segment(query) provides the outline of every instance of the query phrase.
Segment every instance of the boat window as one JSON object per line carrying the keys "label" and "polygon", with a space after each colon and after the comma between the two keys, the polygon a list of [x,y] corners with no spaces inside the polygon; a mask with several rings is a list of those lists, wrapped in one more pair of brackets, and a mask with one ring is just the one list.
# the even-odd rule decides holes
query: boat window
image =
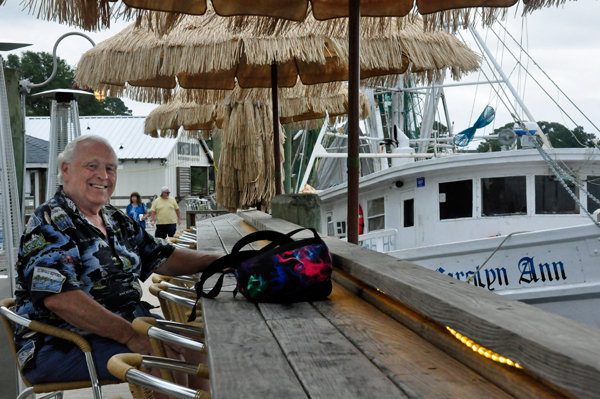
{"label": "boat window", "polygon": [[331,212],[330,212],[326,214],[327,226],[327,235],[330,236],[335,236],[335,231],[334,224],[333,219],[332,221],[333,216]]}
{"label": "boat window", "polygon": [[525,176],[517,177],[487,178],[481,178],[482,206],[482,217],[499,216],[522,215],[527,215],[526,180]]}
{"label": "boat window", "polygon": [[413,227],[414,225],[414,199],[407,199],[409,200],[404,200],[403,205],[404,205],[403,214],[403,227]]}
{"label": "boat window", "polygon": [[379,198],[377,199],[368,201],[368,231],[380,230],[385,228],[385,219],[384,212],[385,214],[384,198]]}
{"label": "boat window", "polygon": [[336,232],[335,236],[341,238],[345,238],[346,236],[346,222],[344,221],[339,221],[337,222],[336,223]]}
{"label": "boat window", "polygon": [[[596,198],[600,199],[600,176],[587,176],[587,191]],[[588,211],[591,213],[600,208],[600,205],[595,202],[595,201],[588,197],[587,204]]]}
{"label": "boat window", "polygon": [[442,220],[446,219],[467,218],[472,217],[473,213],[473,180],[463,180],[459,181],[444,183],[439,183],[439,199],[440,219]]}
{"label": "boat window", "polygon": [[[579,214],[579,208],[577,204],[561,184],[558,179],[552,176],[535,176],[536,214]],[[576,196],[579,196],[578,189],[571,181],[565,181]]]}

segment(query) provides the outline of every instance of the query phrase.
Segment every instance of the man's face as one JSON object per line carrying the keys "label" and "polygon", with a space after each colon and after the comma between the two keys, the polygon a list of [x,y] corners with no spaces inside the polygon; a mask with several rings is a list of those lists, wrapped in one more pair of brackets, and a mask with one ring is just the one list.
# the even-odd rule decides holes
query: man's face
{"label": "man's face", "polygon": [[170,193],[169,191],[165,191],[161,193],[161,198],[165,199],[169,197]]}
{"label": "man's face", "polygon": [[102,143],[89,140],[78,143],[75,149],[75,159],[70,163],[61,164],[63,179],[63,188],[68,197],[72,199],[76,206],[85,213],[97,214],[102,207],[107,203],[115,188],[117,177],[117,160],[109,147]]}

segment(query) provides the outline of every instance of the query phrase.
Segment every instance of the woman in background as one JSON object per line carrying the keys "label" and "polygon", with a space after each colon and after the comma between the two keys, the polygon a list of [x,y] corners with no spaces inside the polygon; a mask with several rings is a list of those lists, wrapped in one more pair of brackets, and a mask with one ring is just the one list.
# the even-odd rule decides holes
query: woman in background
{"label": "woman in background", "polygon": [[145,220],[147,217],[147,209],[146,205],[142,202],[140,194],[137,192],[133,192],[130,196],[130,203],[126,209],[126,214],[135,220],[140,224],[142,228],[146,229],[146,224]]}

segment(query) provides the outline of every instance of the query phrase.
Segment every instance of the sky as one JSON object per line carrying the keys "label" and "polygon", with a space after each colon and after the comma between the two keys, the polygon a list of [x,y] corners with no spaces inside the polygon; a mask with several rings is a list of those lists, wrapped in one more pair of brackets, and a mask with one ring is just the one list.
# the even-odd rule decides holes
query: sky
{"label": "sky", "polygon": [[[561,123],[571,128],[582,125],[586,132],[600,134],[594,125],[600,127],[600,117],[596,111],[600,108],[600,26],[597,17],[600,13],[600,2],[591,0],[577,1],[568,1],[564,6],[538,10],[524,19],[515,7],[509,9],[508,19],[503,22],[512,36],[519,41],[525,49],[565,94],[560,93],[532,62],[522,55],[521,61],[529,71],[559,103],[575,122],[571,121],[536,85],[532,78],[525,79],[525,68],[514,68],[515,63],[507,50],[502,51],[492,31],[477,27],[480,34],[523,99],[534,119]],[[4,40],[30,43],[33,45],[13,52],[17,54],[24,50],[51,52],[57,39],[65,33],[78,31],[86,34],[97,43],[112,36],[127,26],[130,22],[120,21],[113,22],[109,30],[98,32],[86,32],[53,22],[39,20],[21,9],[20,0],[6,0],[4,6],[0,6],[0,41]],[[496,120],[485,129],[478,130],[477,135],[488,134],[494,129],[513,120],[489,85],[479,85],[444,89],[455,134],[472,125],[487,104],[496,109]],[[58,46],[57,54],[75,67],[81,55],[92,46],[85,38],[72,36],[64,39]],[[135,116],[145,116],[157,105],[134,102],[128,99],[123,99]],[[477,47],[473,38],[466,30],[460,32],[468,46],[478,53],[484,52]],[[463,78],[461,82],[486,81],[480,71]],[[586,120],[568,101],[566,95],[587,115],[591,122]],[[497,26],[495,31],[508,42],[515,43]],[[518,48],[514,44],[508,47],[519,58]],[[457,84],[448,77],[445,84]],[[488,67],[483,69],[494,80]]]}

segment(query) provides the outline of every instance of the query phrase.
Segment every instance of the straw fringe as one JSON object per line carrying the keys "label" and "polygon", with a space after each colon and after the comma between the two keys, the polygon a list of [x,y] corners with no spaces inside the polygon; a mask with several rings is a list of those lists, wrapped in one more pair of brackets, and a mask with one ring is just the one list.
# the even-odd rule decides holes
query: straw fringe
{"label": "straw fringe", "polygon": [[35,13],[37,18],[69,25],[81,27],[85,30],[93,31],[97,31],[104,28],[110,27],[111,9],[111,0],[25,0],[22,3],[24,9],[28,9],[31,14]]}
{"label": "straw fringe", "polygon": [[[110,5],[115,0],[24,0],[22,4],[39,18],[94,31],[110,27],[110,18],[129,20],[135,19],[138,24],[145,23],[161,34],[166,33],[175,28],[186,15],[178,13],[149,11],[131,8],[124,4]],[[444,29],[453,31],[477,20],[476,10],[483,11],[486,16],[480,21],[486,26],[491,26],[498,17],[502,17],[506,9],[498,8],[465,8],[465,9],[446,11],[425,16],[428,29]],[[228,25],[231,30],[242,30],[252,27],[258,32],[266,34],[274,34],[293,28],[298,22],[269,17],[239,16],[229,18]],[[392,20],[410,21],[415,15],[420,15],[416,6],[409,14],[401,18],[380,17],[374,18],[365,16],[361,19],[364,31],[368,33],[389,31]],[[524,14],[544,7],[559,6],[563,5],[567,0],[524,0]],[[348,18],[335,18],[324,22],[331,31],[343,28]],[[312,7],[308,6],[305,20],[313,18]],[[214,13],[211,0],[207,2],[208,13]],[[147,7],[153,7],[150,2]],[[5,0],[0,0],[1,5]]]}
{"label": "straw fringe", "polygon": [[[229,118],[232,111],[233,104],[248,102],[271,107],[270,90],[262,89],[241,89],[239,87],[231,92],[225,91],[179,90],[174,99],[154,109],[147,117],[145,127],[145,133],[157,138],[160,130],[177,131],[182,125],[186,131],[199,131],[198,125],[208,129],[214,124]],[[280,89],[280,96],[279,111],[281,119],[290,119],[294,121],[319,118],[327,112],[331,116],[344,115],[347,111],[348,93],[347,84],[337,82],[321,85],[304,86],[299,82],[294,88]],[[360,99],[360,118],[364,119],[369,116],[370,110],[366,96],[361,92]]]}
{"label": "straw fringe", "polygon": [[[278,26],[288,26],[288,32],[278,27],[272,35],[255,35],[262,23],[262,18],[253,18],[256,24],[235,32],[228,29],[228,19],[208,13],[202,17],[187,16],[166,36],[160,36],[151,31],[152,23],[145,19],[136,26],[132,24],[122,32],[107,40],[85,53],[80,62],[76,72],[76,82],[81,86],[95,88],[100,84],[110,84],[123,85],[127,82],[140,86],[150,86],[157,77],[174,77],[181,73],[192,74],[219,71],[229,71],[234,74],[240,61],[251,65],[270,65],[273,61],[282,64],[293,60],[321,65],[325,64],[328,58],[333,56],[342,67],[347,66],[348,55],[347,40],[347,20],[333,21],[316,21],[311,15],[304,23],[280,22]],[[455,78],[480,67],[480,57],[453,36],[443,31],[425,32],[426,24],[417,15],[410,18],[384,18],[384,23],[376,18],[370,18],[375,27],[363,34],[360,59],[362,69],[393,71],[403,70],[404,61],[400,54],[409,57],[413,70],[420,71],[452,67]],[[158,98],[139,90],[135,94],[156,102]],[[386,26],[390,30],[380,31],[381,26]],[[456,12],[466,15],[467,11],[462,10]],[[425,77],[439,74],[427,73]],[[440,19],[446,14],[438,13]]]}

